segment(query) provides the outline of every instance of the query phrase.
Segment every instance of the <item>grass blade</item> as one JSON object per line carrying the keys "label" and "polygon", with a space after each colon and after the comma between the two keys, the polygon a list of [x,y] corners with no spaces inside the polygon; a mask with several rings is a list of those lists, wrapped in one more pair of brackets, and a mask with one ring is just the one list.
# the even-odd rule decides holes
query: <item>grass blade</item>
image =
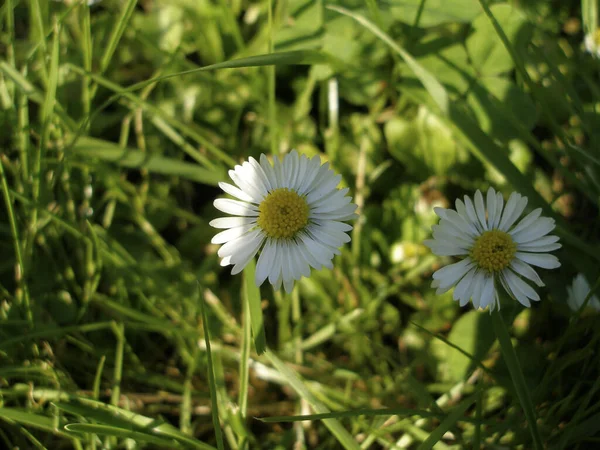
{"label": "grass blade", "polygon": [[199,295],[200,307],[202,318],[202,322],[204,326],[204,336],[207,354],[208,371],[209,385],[212,405],[211,410],[213,423],[215,431],[215,436],[217,443],[218,450],[224,450],[224,445],[222,433],[219,416],[218,399],[217,388],[215,379],[215,375],[211,349],[209,327],[206,312],[204,296]]}
{"label": "grass blade", "polygon": [[478,397],[477,393],[462,402],[452,410],[452,411],[428,437],[418,448],[418,450],[429,450],[440,441],[445,433],[455,426],[470,406],[475,403]]}
{"label": "grass blade", "polygon": [[242,297],[243,301],[247,303],[249,307],[251,326],[256,352],[260,354],[264,353],[266,349],[266,339],[264,327],[264,320],[262,311],[260,290],[255,283],[255,270],[256,268],[254,258],[246,266],[243,271],[243,290]]}
{"label": "grass blade", "polygon": [[524,376],[510,338],[507,328],[499,311],[491,313],[493,326],[496,333],[505,362],[509,370],[517,395],[519,401],[524,411],[533,440],[534,448],[541,450],[544,448],[537,424],[535,412]]}
{"label": "grass blade", "polygon": [[225,178],[224,170],[208,170],[198,165],[170,158],[150,154],[129,148],[122,149],[118,144],[94,138],[81,137],[72,149],[79,158],[97,158],[101,160],[114,163],[127,168],[146,169],[147,171],[165,175],[178,176],[198,183],[215,186]]}
{"label": "grass blade", "polygon": [[[318,400],[308,389],[299,376],[274,354],[268,350],[265,354],[272,364],[283,377],[289,385],[302,399],[306,400],[315,411],[320,414],[326,413],[330,413],[327,407]],[[360,450],[360,447],[353,438],[337,419],[333,418],[323,419],[324,424],[337,439],[340,444],[347,450]]]}
{"label": "grass blade", "polygon": [[399,54],[415,75],[421,82],[431,96],[437,106],[443,114],[447,114],[449,105],[448,95],[445,89],[438,80],[419,64],[412,56],[396,43],[391,37],[370,21],[363,16],[341,7],[335,6],[327,6],[328,9],[332,10],[344,15],[351,17],[378,37]]}

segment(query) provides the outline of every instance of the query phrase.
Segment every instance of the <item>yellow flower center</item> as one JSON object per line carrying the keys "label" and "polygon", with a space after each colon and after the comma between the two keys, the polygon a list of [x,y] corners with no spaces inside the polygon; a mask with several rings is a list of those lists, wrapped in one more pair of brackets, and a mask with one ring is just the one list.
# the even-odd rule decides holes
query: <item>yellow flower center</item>
{"label": "yellow flower center", "polygon": [[279,188],[269,193],[264,199],[259,206],[258,224],[268,237],[275,238],[290,238],[294,236],[308,224],[309,211],[309,207],[305,199],[293,191],[286,188]]}
{"label": "yellow flower center", "polygon": [[497,272],[507,267],[513,259],[516,252],[516,245],[509,234],[499,230],[491,230],[483,233],[477,238],[470,254],[471,258],[476,262],[479,267],[490,272]]}
{"label": "yellow flower center", "polygon": [[600,28],[599,28],[595,30],[593,34],[593,40],[596,46],[599,47],[600,47]]}

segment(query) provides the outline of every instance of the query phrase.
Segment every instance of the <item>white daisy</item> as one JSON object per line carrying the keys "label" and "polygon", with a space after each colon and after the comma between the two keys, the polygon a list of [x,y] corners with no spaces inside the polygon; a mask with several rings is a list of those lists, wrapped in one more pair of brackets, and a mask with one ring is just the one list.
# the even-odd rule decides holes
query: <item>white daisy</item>
{"label": "white daisy", "polygon": [[[573,311],[577,311],[583,304],[591,289],[583,274],[579,274],[574,278],[572,286],[567,286],[568,297],[567,302]],[[600,312],[600,299],[595,295],[593,295],[586,305]]]}
{"label": "white daisy", "polygon": [[593,33],[589,33],[585,35],[584,41],[584,45],[586,49],[592,56],[596,57],[600,57],[600,29],[596,29]]}
{"label": "white daisy", "polygon": [[357,217],[355,211],[357,207],[347,195],[349,188],[337,189],[342,175],[336,175],[329,168],[329,163],[321,164],[318,155],[309,160],[305,155],[300,156],[295,150],[279,160],[275,155],[273,166],[263,153],[259,162],[252,158],[228,172],[237,187],[226,183],[218,183],[223,190],[237,199],[216,199],[213,205],[221,211],[235,216],[215,219],[209,223],[213,227],[226,230],[215,235],[211,242],[215,244],[223,244],[218,251],[222,266],[233,265],[232,275],[239,273],[260,250],[256,271],[256,283],[259,287],[266,279],[278,290],[283,282],[286,292],[292,291],[294,281],[310,274],[310,267],[317,269],[333,267],[332,260],[335,254],[340,254],[339,247],[351,240],[347,233],[353,227],[343,222]]}
{"label": "white daisy", "polygon": [[545,285],[531,265],[548,269],[558,268],[560,264],[556,257],[547,253],[561,247],[558,237],[546,235],[556,227],[553,219],[540,216],[541,208],[533,211],[515,225],[527,205],[527,198],[513,192],[505,205],[501,194],[490,188],[487,193],[487,214],[482,193],[478,189],[473,201],[467,196],[456,200],[456,210],[433,208],[441,219],[439,224],[432,227],[433,239],[424,242],[436,255],[462,257],[461,261],[442,268],[434,273],[432,287],[436,287],[438,295],[456,286],[452,297],[464,307],[471,298],[475,308],[485,308],[489,306],[491,310],[500,305],[497,289],[498,280],[510,295],[526,307],[530,307],[530,300],[539,301],[539,296],[523,278],[530,280],[539,286]]}

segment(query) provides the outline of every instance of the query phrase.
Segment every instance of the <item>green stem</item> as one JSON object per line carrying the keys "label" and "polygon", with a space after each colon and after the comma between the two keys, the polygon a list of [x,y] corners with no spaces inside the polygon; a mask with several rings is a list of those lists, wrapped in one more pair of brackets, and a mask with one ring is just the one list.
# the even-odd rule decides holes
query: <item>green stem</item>
{"label": "green stem", "polygon": [[509,370],[517,396],[525,414],[533,440],[535,449],[543,450],[542,440],[537,425],[535,411],[523,373],[521,368],[507,328],[499,311],[496,311],[491,314],[494,329],[506,364]]}

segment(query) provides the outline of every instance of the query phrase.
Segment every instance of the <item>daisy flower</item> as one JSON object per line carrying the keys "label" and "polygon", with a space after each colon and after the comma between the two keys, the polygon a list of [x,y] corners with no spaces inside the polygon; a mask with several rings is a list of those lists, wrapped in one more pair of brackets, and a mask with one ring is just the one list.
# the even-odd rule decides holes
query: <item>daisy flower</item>
{"label": "daisy flower", "polygon": [[586,49],[592,56],[596,57],[600,57],[600,29],[598,29],[593,32],[586,34],[584,40],[584,45]]}
{"label": "daisy flower", "polygon": [[[574,279],[572,285],[567,287],[568,297],[567,302],[573,311],[578,311],[583,304],[591,289],[584,275],[580,273]],[[593,295],[586,305],[600,312],[600,299],[595,295]]]}
{"label": "daisy flower", "polygon": [[349,188],[337,189],[342,177],[329,169],[329,163],[321,164],[318,155],[309,160],[305,155],[300,156],[295,150],[279,160],[276,155],[272,166],[264,154],[260,155],[260,162],[252,158],[228,172],[236,186],[226,183],[219,183],[221,189],[237,199],[218,199],[214,201],[215,208],[234,217],[219,218],[211,221],[210,226],[225,230],[215,235],[211,242],[215,244],[223,244],[218,251],[222,266],[233,265],[232,274],[238,274],[260,250],[260,255],[257,262],[255,283],[259,287],[267,278],[277,291],[283,282],[286,292],[292,291],[294,281],[310,274],[310,267],[317,269],[333,267],[332,260],[335,254],[340,254],[339,247],[351,240],[347,233],[353,227],[343,222],[356,218],[356,206],[347,195]]}
{"label": "daisy flower", "polygon": [[467,196],[455,202],[456,210],[440,208],[434,208],[435,213],[441,218],[440,223],[432,226],[433,238],[423,242],[438,256],[458,256],[462,260],[434,272],[432,287],[437,288],[437,294],[443,293],[455,286],[453,297],[463,307],[471,298],[475,308],[499,308],[498,281],[510,296],[526,307],[530,307],[530,300],[539,301],[539,296],[525,279],[533,282],[538,286],[545,286],[531,265],[547,269],[557,268],[561,265],[556,257],[547,253],[561,247],[558,236],[547,235],[556,226],[553,219],[540,216],[541,208],[534,210],[517,223],[527,205],[528,199],[513,191],[505,205],[501,194],[490,188],[487,193],[487,209],[482,194],[478,189],[473,201]]}

